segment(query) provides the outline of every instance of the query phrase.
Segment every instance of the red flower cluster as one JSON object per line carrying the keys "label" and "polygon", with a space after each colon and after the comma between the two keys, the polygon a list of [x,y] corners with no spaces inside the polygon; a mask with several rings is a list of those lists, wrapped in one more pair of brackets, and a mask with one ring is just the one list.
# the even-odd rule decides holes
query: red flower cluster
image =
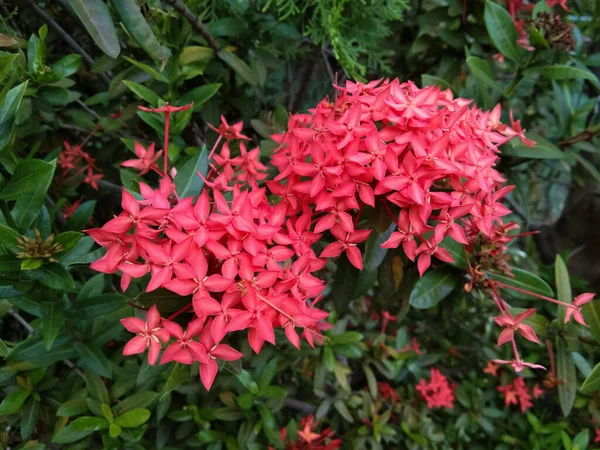
{"label": "red flower cluster", "polygon": [[429,409],[445,407],[452,409],[455,398],[454,394],[454,390],[444,375],[438,370],[434,368],[430,368],[430,381],[428,382],[422,378],[416,388],[424,399],[427,401],[427,405]]}
{"label": "red flower cluster", "polygon": [[[286,450],[336,450],[340,448],[342,443],[341,439],[334,439],[335,431],[328,428],[324,429],[320,432],[316,432],[318,421],[313,422],[314,418],[311,414],[301,419],[300,425],[302,428],[297,432],[298,436],[295,441],[286,443]],[[287,433],[286,427],[281,430],[281,437],[283,441],[286,441]]]}
{"label": "red flower cluster", "polygon": [[65,176],[71,173],[70,178],[75,178],[85,173],[83,182],[88,184],[97,191],[99,187],[97,183],[103,176],[102,171],[95,164],[95,159],[82,149],[89,138],[88,136],[83,144],[71,146],[67,141],[64,141],[64,149],[60,154],[57,163],[58,166],[63,169],[62,175]]}
{"label": "red flower cluster", "polygon": [[523,413],[533,405],[531,400],[539,398],[544,393],[537,383],[531,390],[526,384],[522,377],[516,377],[513,382],[503,386],[498,386],[497,390],[503,394],[505,403],[506,406],[515,405],[519,405],[521,412]]}
{"label": "red flower cluster", "polygon": [[[461,244],[468,244],[459,219],[468,216],[484,235],[492,232],[494,221],[511,212],[499,202],[512,188],[503,186],[504,179],[494,168],[497,161],[498,146],[518,135],[528,146],[534,144],[525,138],[519,122],[512,121],[511,127],[501,124],[499,106],[489,113],[470,106],[470,100],[454,99],[450,90],[442,91],[436,87],[419,88],[412,82],[401,83],[396,79],[372,82],[365,85],[348,82],[333,102],[325,99],[307,114],[297,114],[290,117],[287,133],[273,137],[281,146],[274,154],[271,161],[281,172],[266,185],[288,205],[288,215],[312,208],[319,214],[313,231],[317,233],[330,230],[336,241],[325,248],[321,256],[332,257],[345,252],[351,263],[361,270],[362,260],[357,244],[367,239],[370,230],[357,230],[353,210],[361,211],[364,204],[374,207],[379,200],[393,217],[399,228],[382,247],[395,248],[401,244],[407,256],[412,260],[417,259],[421,275],[430,265],[432,256],[450,262],[453,257],[439,245],[447,235]],[[400,208],[399,216],[393,215],[389,206]]]}
{"label": "red flower cluster", "polygon": [[[148,334],[159,328],[176,341],[165,350],[161,362],[176,361],[187,364],[200,361],[200,374],[206,389],[210,388],[217,371],[216,359],[229,361],[241,357],[240,353],[221,343],[228,333],[247,329],[249,345],[258,353],[266,341],[275,345],[274,328],[282,328],[293,346],[300,348],[299,328],[311,347],[323,337],[317,332],[331,326],[321,322],[328,314],[315,307],[325,283],[312,274],[325,266],[326,259],[345,252],[352,264],[362,269],[362,257],[357,245],[366,240],[371,230],[355,229],[364,204],[374,207],[380,200],[388,211],[399,206],[399,217],[394,216],[399,228],[383,246],[396,248],[401,242],[409,259],[417,260],[421,275],[429,266],[433,255],[446,262],[453,259],[439,244],[447,235],[461,243],[467,243],[460,219],[467,218],[484,234],[492,233],[494,223],[510,211],[498,202],[511,188],[501,187],[504,180],[494,168],[499,146],[516,135],[528,143],[518,122],[509,127],[500,123],[500,107],[489,113],[470,106],[470,100],[452,98],[452,93],[435,87],[417,88],[412,82],[402,83],[397,80],[364,84],[348,82],[332,104],[326,98],[309,114],[291,115],[288,132],[273,138],[281,144],[271,161],[280,171],[274,180],[263,181],[273,195],[267,198],[267,190],[258,183],[266,179],[266,168],[259,160],[259,148],[249,150],[239,141],[240,156],[231,158],[230,145],[233,140],[246,140],[240,123],[229,125],[224,119],[217,129],[219,137],[209,156],[210,170],[204,183],[213,189],[205,189],[198,198],[179,198],[168,174],[168,134],[170,114],[189,108],[166,106],[149,112],[165,113],[165,136],[162,173],[155,166],[159,154],[136,143],[138,159],[125,163],[143,173],[153,169],[163,176],[158,190],[140,182],[140,198],[123,189],[121,213],[100,228],[86,231],[107,253],[91,267],[103,273],[122,272],[121,286],[124,291],[132,279],[150,275],[146,293],[161,287],[192,299],[187,307],[156,325],[127,327],[141,338],[129,349],[136,353],[151,348],[150,362],[156,361],[155,350],[166,335]],[[195,316],[184,331],[171,319],[193,308]],[[318,256],[312,247],[328,230],[335,239]],[[220,152],[215,154],[220,141],[225,140]]]}
{"label": "red flower cluster", "polygon": [[389,400],[392,404],[396,404],[400,401],[400,397],[396,391],[392,386],[385,382],[377,382],[377,387],[379,396],[383,400]]}

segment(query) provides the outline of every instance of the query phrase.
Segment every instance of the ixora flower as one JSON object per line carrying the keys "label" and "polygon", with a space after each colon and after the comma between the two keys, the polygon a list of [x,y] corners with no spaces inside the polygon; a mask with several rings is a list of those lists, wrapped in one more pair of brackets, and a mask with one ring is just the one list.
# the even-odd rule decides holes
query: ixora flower
{"label": "ixora flower", "polygon": [[147,321],[145,322],[141,319],[133,317],[129,318],[121,319],[121,322],[127,330],[138,335],[128,342],[123,351],[123,355],[130,355],[144,352],[147,348],[149,350],[148,357],[148,364],[154,365],[158,357],[161,347],[161,342],[167,342],[169,339],[169,333],[165,328],[161,327],[161,318],[155,304],[147,311]]}
{"label": "ixora flower", "polygon": [[453,408],[454,396],[454,391],[452,386],[448,382],[447,378],[437,369],[431,367],[430,372],[430,380],[428,383],[425,379],[421,379],[416,389],[427,402],[427,407],[430,409],[445,407],[451,409]]}
{"label": "ixora flower", "polygon": [[[127,344],[127,354],[150,348],[153,363],[167,334],[175,340],[164,352],[161,362],[200,363],[200,378],[209,390],[218,371],[217,359],[230,361],[243,356],[225,343],[231,333],[245,333],[252,349],[258,354],[265,343],[276,344],[275,328],[283,329],[289,342],[299,349],[302,337],[310,345],[322,342],[328,314],[317,306],[326,284],[314,274],[324,268],[328,260],[344,252],[355,267],[363,268],[361,248],[371,232],[360,219],[364,207],[381,207],[399,227],[382,246],[396,249],[401,243],[408,258],[417,262],[421,276],[436,260],[453,261],[441,242],[447,237],[465,245],[472,233],[493,237],[508,211],[500,201],[510,190],[495,168],[500,145],[515,137],[525,138],[519,123],[512,121],[516,129],[500,123],[498,107],[492,114],[471,106],[469,100],[454,98],[452,92],[435,87],[418,88],[414,83],[396,80],[339,86],[334,100],[325,99],[307,114],[290,115],[287,133],[272,136],[279,146],[272,154],[273,180],[267,180],[267,167],[260,162],[258,148],[246,149],[242,122],[230,126],[224,118],[215,130],[219,136],[209,155],[209,173],[198,175],[205,180],[205,188],[197,200],[179,197],[168,169],[169,117],[192,106],[147,108],[142,111],[165,115],[162,171],[155,167],[159,151],[136,144],[137,159],[125,163],[143,172],[153,170],[162,176],[158,189],[140,182],[141,200],[123,189],[122,212],[99,229],[86,230],[108,252],[91,267],[106,273],[122,272],[121,287],[150,273],[147,292],[163,287],[181,296],[192,295],[190,303],[158,324],[155,319],[147,330],[137,322],[135,344]],[[454,396],[442,374],[432,371],[432,382],[420,386],[432,405],[451,406]],[[190,313],[187,327],[180,327],[178,316]],[[230,146],[235,143],[241,154],[232,158]]]}

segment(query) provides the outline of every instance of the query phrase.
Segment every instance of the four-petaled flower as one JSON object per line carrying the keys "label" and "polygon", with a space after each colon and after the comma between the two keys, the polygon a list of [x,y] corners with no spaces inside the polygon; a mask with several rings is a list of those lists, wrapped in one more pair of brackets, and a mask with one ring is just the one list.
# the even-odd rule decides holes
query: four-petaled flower
{"label": "four-petaled flower", "polygon": [[536,308],[531,308],[513,317],[506,315],[495,317],[494,320],[499,326],[505,327],[500,334],[497,345],[500,346],[505,343],[513,340],[515,331],[519,332],[524,337],[530,341],[540,344],[540,342],[532,327],[523,323],[522,322],[536,313]]}
{"label": "four-petaled flower", "polygon": [[145,322],[141,319],[133,317],[121,319],[121,322],[127,330],[137,335],[128,342],[123,351],[123,355],[130,355],[144,352],[148,348],[148,363],[154,366],[161,348],[161,342],[167,342],[169,339],[169,332],[164,328],[160,326],[161,322],[160,314],[155,304],[147,311],[147,321]]}

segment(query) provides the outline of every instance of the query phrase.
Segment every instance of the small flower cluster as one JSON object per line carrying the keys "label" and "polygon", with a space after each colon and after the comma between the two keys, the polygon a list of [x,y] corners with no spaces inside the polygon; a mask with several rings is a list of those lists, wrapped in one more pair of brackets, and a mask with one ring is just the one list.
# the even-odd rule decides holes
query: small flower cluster
{"label": "small flower cluster", "polygon": [[287,431],[285,427],[281,431],[281,438],[286,443],[285,450],[338,450],[342,444],[342,440],[338,438],[334,439],[335,431],[326,428],[319,432],[316,432],[318,421],[314,421],[312,414],[302,418],[300,424],[301,429],[298,431],[296,440],[290,442],[286,440],[287,436]]}
{"label": "small flower cluster", "polygon": [[[518,135],[527,145],[535,144],[524,136],[520,123],[511,119],[511,127],[500,123],[500,107],[488,113],[470,105],[470,100],[454,99],[450,90],[442,91],[436,87],[417,88],[413,82],[401,83],[397,79],[371,82],[365,85],[348,82],[345,87],[339,87],[334,103],[325,99],[307,114],[298,114],[290,116],[287,133],[273,137],[281,145],[270,161],[280,170],[274,180],[266,182],[272,192],[282,197],[290,213],[312,208],[320,214],[314,227],[316,233],[330,230],[336,241],[325,248],[321,256],[332,257],[345,252],[352,265],[362,269],[362,257],[357,245],[366,240],[370,231],[355,229],[364,204],[374,208],[379,200],[399,227],[381,247],[396,248],[401,244],[407,256],[417,263],[421,275],[430,265],[432,256],[450,263],[453,257],[440,244],[447,235],[461,244],[468,244],[460,219],[469,218],[484,235],[492,232],[494,222],[511,212],[499,202],[512,188],[503,186],[504,179],[494,167],[498,159],[498,146]],[[399,208],[399,215],[392,213],[392,208]],[[354,210],[359,211],[353,219]]]}
{"label": "small flower cluster", "polygon": [[455,398],[454,393],[454,388],[449,383],[446,377],[438,370],[434,368],[430,368],[430,379],[428,383],[425,379],[421,379],[419,383],[416,387],[417,390],[426,401],[429,409],[445,407],[451,409],[452,409]]}
{"label": "small flower cluster", "polygon": [[66,176],[70,174],[69,178],[76,178],[84,174],[83,182],[89,184],[93,189],[98,190],[98,181],[103,178],[102,170],[96,166],[95,159],[90,154],[83,150],[84,146],[96,130],[95,130],[79,145],[72,145],[68,142],[64,140],[64,150],[60,153],[57,164],[62,170],[62,175]]}
{"label": "small flower cluster", "polygon": [[[533,51],[535,49],[529,43],[527,30],[530,23],[528,19],[534,7],[534,3],[527,3],[522,0],[506,0],[508,11],[513,21],[519,37],[517,44],[529,51]],[[557,4],[561,6],[567,13],[569,10],[566,4],[568,0],[546,0],[547,5],[551,8]],[[570,36],[570,26],[562,26],[563,31]],[[557,24],[563,25],[558,15],[557,16]],[[498,56],[503,60],[503,55]]]}
{"label": "small flower cluster", "polygon": [[517,377],[511,383],[497,387],[497,390],[504,395],[505,406],[515,405],[519,405],[521,412],[523,413],[528,409],[533,406],[532,399],[538,399],[543,394],[543,390],[536,383],[531,390],[527,385],[522,377]]}

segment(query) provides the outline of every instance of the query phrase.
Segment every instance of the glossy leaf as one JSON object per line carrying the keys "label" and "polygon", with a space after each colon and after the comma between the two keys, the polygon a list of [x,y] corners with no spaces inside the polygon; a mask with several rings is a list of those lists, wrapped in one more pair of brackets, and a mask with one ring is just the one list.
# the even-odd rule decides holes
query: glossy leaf
{"label": "glossy leaf", "polygon": [[40,406],[40,402],[34,398],[30,398],[26,403],[21,414],[21,436],[25,441],[30,437],[34,430],[38,420],[39,416]]}
{"label": "glossy leaf", "polygon": [[584,79],[596,82],[599,82],[598,78],[591,71],[577,67],[557,64],[558,65],[537,66],[527,69],[522,73],[526,76],[539,75],[550,80]]}
{"label": "glossy leaf", "polygon": [[[561,257],[557,254],[555,261],[555,276],[557,291],[557,299],[562,302],[570,304],[572,303],[572,295],[569,274],[566,266]],[[564,321],[567,308],[559,305],[557,318],[559,327],[564,328]]]}
{"label": "glossy leaf", "polygon": [[70,424],[73,430],[78,431],[84,432],[88,431],[91,432],[100,430],[108,428],[109,425],[106,419],[101,417],[84,416],[76,419]]}
{"label": "glossy leaf", "polygon": [[177,173],[175,180],[176,189],[179,196],[183,198],[192,196],[196,198],[201,193],[204,183],[198,174],[199,171],[204,177],[207,175],[208,167],[208,154],[206,146],[204,146],[201,151],[186,162]]}
{"label": "glossy leaf", "polygon": [[151,413],[148,409],[140,408],[136,408],[125,413],[115,418],[115,423],[123,428],[134,428],[139,426],[147,422],[150,417]]}
{"label": "glossy leaf", "polygon": [[4,415],[13,414],[19,411],[32,392],[27,390],[21,389],[17,389],[9,394],[4,398],[0,404],[0,415]]}
{"label": "glossy leaf", "polygon": [[28,272],[28,276],[32,279],[38,281],[44,285],[53,289],[62,290],[66,290],[73,289],[75,286],[71,276],[63,266],[57,263],[50,263],[32,271]]}
{"label": "glossy leaf", "polygon": [[584,317],[586,323],[589,327],[591,333],[596,341],[596,342],[600,344],[600,301],[593,301],[586,304],[582,307],[582,313]]}
{"label": "glossy leaf", "polygon": [[570,353],[567,348],[567,342],[559,336],[556,339],[556,353],[557,375],[559,379],[563,380],[564,382],[558,385],[558,392],[561,409],[564,415],[568,416],[570,413],[575,401],[577,387],[576,372],[574,363]]}
{"label": "glossy leaf", "polygon": [[592,393],[600,390],[600,363],[595,366],[591,372],[584,381],[581,387],[582,392],[587,393]]}
{"label": "glossy leaf", "polygon": [[410,296],[410,304],[414,307],[420,309],[425,309],[430,308],[436,305],[453,291],[457,283],[457,279],[454,274],[443,269],[436,269],[427,272],[415,285]]}
{"label": "glossy leaf", "polygon": [[252,86],[258,86],[258,80],[256,75],[248,65],[237,56],[228,50],[222,50],[217,53],[218,57],[224,62],[241,77],[245,81]]}
{"label": "glossy leaf", "polygon": [[42,326],[42,332],[45,349],[50,349],[55,340],[58,336],[64,323],[63,307],[56,303],[50,302],[42,304],[41,310],[43,315]]}
{"label": "glossy leaf", "polygon": [[163,400],[167,394],[178,388],[183,382],[189,379],[190,375],[190,370],[189,366],[180,363],[176,363],[173,367],[165,384],[161,393],[161,396],[159,400]]}
{"label": "glossy leaf", "polygon": [[[490,278],[520,289],[549,297],[553,297],[554,293],[551,287],[543,280],[536,275],[521,269],[515,268],[513,266],[512,271],[513,277],[504,274],[488,273]],[[502,288],[512,296],[516,298],[529,299],[533,299],[530,295],[507,288]]]}
{"label": "glossy leaf", "polygon": [[497,84],[494,78],[494,74],[493,70],[487,61],[477,57],[472,56],[468,57],[466,61],[474,76],[480,80],[487,86],[501,93],[501,88]]}
{"label": "glossy leaf", "polygon": [[219,90],[222,84],[218,83],[211,84],[206,84],[202,86],[197,87],[187,92],[179,99],[178,104],[183,105],[189,104],[193,102],[192,111],[195,112],[201,109],[203,104],[215,95]]}
{"label": "glossy leaf", "polygon": [[157,107],[161,104],[162,100],[160,96],[150,89],[143,85],[134,81],[124,80],[123,83],[130,90],[138,97],[146,102],[153,107]]}
{"label": "glossy leaf", "polygon": [[109,360],[99,348],[83,342],[76,342],[72,345],[85,365],[99,375],[106,378],[111,378],[112,372],[112,367]]}
{"label": "glossy leaf", "polygon": [[120,52],[120,47],[115,27],[107,6],[102,0],[67,0],[99,48],[112,58],[116,58]]}
{"label": "glossy leaf", "polygon": [[12,137],[18,112],[28,85],[27,81],[9,90],[0,108],[0,150],[2,150],[8,143]]}
{"label": "glossy leaf", "polygon": [[135,409],[143,408],[147,408],[154,404],[158,400],[159,394],[155,392],[149,391],[140,391],[124,399],[117,404],[114,408],[114,413],[117,415],[121,415]]}
{"label": "glossy leaf", "polygon": [[517,44],[518,35],[512,18],[506,9],[490,0],[487,0],[485,5],[484,20],[487,31],[495,47],[506,57],[516,62],[520,61],[524,53],[524,49]]}

